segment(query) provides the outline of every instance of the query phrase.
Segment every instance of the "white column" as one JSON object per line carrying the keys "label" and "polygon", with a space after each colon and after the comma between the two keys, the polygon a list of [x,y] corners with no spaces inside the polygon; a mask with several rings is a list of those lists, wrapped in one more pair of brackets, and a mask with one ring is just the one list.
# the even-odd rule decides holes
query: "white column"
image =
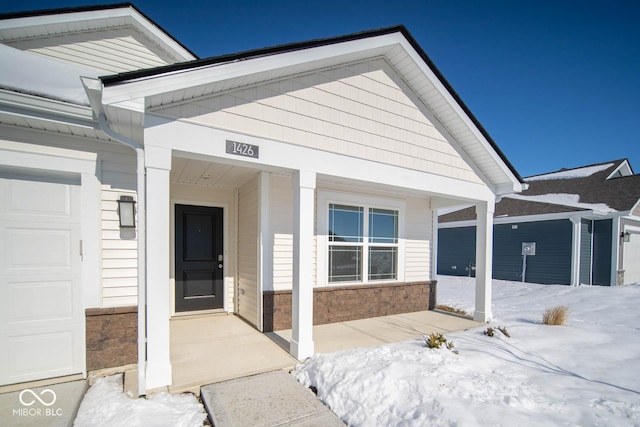
{"label": "white column", "polygon": [[612,245],[611,268],[611,274],[610,285],[612,286],[623,285],[624,283],[618,281],[619,274],[619,270],[623,268],[622,265],[622,260],[620,260],[621,248],[622,242],[620,236],[622,230],[620,217],[612,217]]}
{"label": "white column", "polygon": [[433,209],[431,213],[432,219],[432,242],[430,250],[431,250],[431,265],[430,280],[435,281],[437,280],[437,273],[438,251],[438,209]]}
{"label": "white column", "polygon": [[570,220],[572,224],[572,250],[571,273],[571,286],[578,286],[580,283],[580,260],[581,252],[580,254],[581,244],[581,217],[571,217]]}
{"label": "white column", "polygon": [[147,389],[151,390],[170,385],[172,381],[172,374],[170,356],[170,327],[171,303],[169,277],[170,247],[169,243],[170,215],[170,184],[171,150],[163,148],[151,147],[145,147],[146,156],[145,160],[147,169],[146,184],[147,210],[147,352]]}
{"label": "white column", "polygon": [[272,269],[273,262],[271,237],[270,198],[270,180],[271,174],[263,171],[259,176],[259,238],[259,249],[258,258],[259,282],[257,312],[257,319],[258,329],[264,332],[263,317],[263,295],[266,290],[273,290]]}
{"label": "white column", "polygon": [[292,301],[292,339],[290,345],[290,354],[300,361],[314,354],[313,329],[313,258],[315,196],[316,176],[315,172],[297,171],[292,175],[293,187],[293,278]]}
{"label": "white column", "polygon": [[476,295],[474,320],[481,322],[486,322],[492,319],[491,305],[493,243],[493,224],[494,202],[481,202],[476,205],[477,222],[476,233]]}

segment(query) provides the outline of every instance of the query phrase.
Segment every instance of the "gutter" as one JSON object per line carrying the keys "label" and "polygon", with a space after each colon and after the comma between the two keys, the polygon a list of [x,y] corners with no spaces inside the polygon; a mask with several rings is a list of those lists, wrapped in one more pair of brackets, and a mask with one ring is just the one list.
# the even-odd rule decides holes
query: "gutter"
{"label": "gutter", "polygon": [[138,396],[146,396],[146,345],[147,341],[146,316],[146,193],[145,185],[146,181],[145,156],[142,146],[133,140],[112,130],[109,126],[105,112],[101,102],[103,85],[101,81],[91,78],[81,77],[94,114],[97,118],[100,130],[115,141],[135,151],[136,155],[136,164],[138,217],[137,238],[138,242],[137,257],[137,272],[138,314],[137,318],[138,338]]}

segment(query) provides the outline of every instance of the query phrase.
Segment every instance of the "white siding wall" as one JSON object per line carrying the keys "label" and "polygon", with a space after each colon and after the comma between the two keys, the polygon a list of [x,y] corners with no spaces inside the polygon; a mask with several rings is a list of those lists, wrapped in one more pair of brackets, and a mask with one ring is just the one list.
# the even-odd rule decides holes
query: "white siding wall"
{"label": "white siding wall", "polygon": [[159,109],[159,113],[197,123],[236,131],[413,169],[475,182],[482,182],[428,118],[430,114],[386,61],[379,59],[361,63],[347,65],[260,86],[238,90],[217,96]]}
{"label": "white siding wall", "polygon": [[270,216],[271,220],[271,238],[273,246],[273,290],[287,290],[292,288],[293,237],[292,234],[293,227],[292,223],[293,219],[292,211],[293,207],[293,196],[291,179],[287,177],[272,175],[270,192],[271,198],[270,204],[271,208]]}
{"label": "white siding wall", "polygon": [[258,215],[258,178],[256,177],[242,186],[239,190],[238,217],[238,305],[238,314],[254,325],[257,325],[258,289],[258,226],[259,222]]}
{"label": "white siding wall", "polygon": [[125,229],[120,230],[117,201],[123,195],[129,195],[137,199],[135,191],[136,185],[136,173],[135,156],[124,151],[120,147],[114,146],[117,151],[105,152],[100,152],[102,183],[101,206],[102,216],[101,223],[102,245],[102,307],[137,305],[137,234],[135,230]]}
{"label": "white siding wall", "polygon": [[36,53],[85,67],[89,66],[110,73],[115,73],[164,65],[176,62],[131,27],[108,30],[67,34],[55,37],[47,37],[3,42],[11,47]]}
{"label": "white siding wall", "polygon": [[[172,202],[180,204],[187,204],[222,207],[224,208],[225,233],[224,238],[224,267],[226,296],[225,294],[227,312],[235,312],[235,302],[234,293],[236,281],[237,267],[236,258],[238,253],[237,248],[237,228],[235,199],[236,193],[234,189],[223,189],[171,183],[170,189]],[[175,239],[174,228],[171,226],[170,267],[170,277],[175,280]],[[174,224],[174,210],[172,206],[171,215],[171,224]]]}
{"label": "white siding wall", "polygon": [[430,280],[431,251],[433,247],[432,214],[430,208],[430,200],[423,198],[406,198],[406,205],[405,236],[405,281],[410,282]]}

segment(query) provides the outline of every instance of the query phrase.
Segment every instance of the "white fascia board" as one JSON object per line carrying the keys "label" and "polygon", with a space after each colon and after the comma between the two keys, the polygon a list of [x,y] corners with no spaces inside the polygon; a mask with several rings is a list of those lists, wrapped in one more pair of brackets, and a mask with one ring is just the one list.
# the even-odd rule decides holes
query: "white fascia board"
{"label": "white fascia board", "polygon": [[[530,222],[538,222],[555,220],[568,219],[570,220],[583,218],[588,219],[596,219],[601,220],[609,218],[615,218],[628,215],[628,212],[601,213],[597,211],[578,211],[574,212],[555,213],[536,215],[531,215],[515,217],[494,217],[494,224],[512,224]],[[475,226],[476,220],[465,220],[467,221],[462,221],[439,223],[439,228],[453,228]]]}
{"label": "white fascia board", "polygon": [[[536,222],[555,220],[568,219],[578,216],[583,212],[569,212],[565,213],[561,213],[538,215],[534,215],[515,217],[494,217],[493,224],[509,224],[513,223]],[[454,228],[476,226],[476,220],[465,220],[467,221],[445,222],[446,223],[439,222],[438,227],[441,228]]]}
{"label": "white fascia board", "polygon": [[626,159],[605,179],[611,179],[619,170],[623,176],[627,176],[632,175],[632,171],[630,166],[627,160]]}
{"label": "white fascia board", "polygon": [[[117,27],[123,25],[115,25],[109,20],[118,19],[131,19],[128,23],[173,56],[179,61],[187,61],[196,59],[192,54],[158,27],[153,24],[136,10],[128,6],[101,10],[84,11],[46,15],[34,16],[3,20],[0,21],[0,31],[39,27],[44,28],[48,26],[66,24],[70,31],[77,31],[98,30]],[[52,32],[51,36],[60,35]]]}
{"label": "white fascia board", "polygon": [[87,106],[69,103],[42,97],[6,90],[0,89],[0,105],[12,106],[12,107],[42,112],[55,113],[64,116],[82,120],[91,119],[92,115],[91,108]]}
{"label": "white fascia board", "polygon": [[97,129],[97,123],[93,118],[91,108],[87,106],[82,106],[24,94],[2,90],[0,90],[0,114],[24,118],[40,120],[46,122],[61,124],[86,129]]}
{"label": "white fascia board", "polygon": [[440,95],[451,107],[459,118],[474,136],[500,168],[509,180],[509,185],[503,184],[496,187],[498,194],[503,194],[522,191],[522,185],[512,172],[500,157],[488,141],[442,83],[405,38],[400,36],[399,41],[405,50],[422,71],[429,79]]}
{"label": "white fascia board", "polygon": [[149,38],[172,52],[176,58],[181,60],[177,62],[185,61],[189,61],[197,59],[195,56],[163,31],[155,25],[154,25],[136,10],[128,7],[131,16],[135,19],[139,29],[146,33]]}
{"label": "white fascia board", "polygon": [[[486,185],[418,171],[316,149],[180,121],[171,121],[147,114],[145,118],[145,146],[161,147],[180,152],[181,156],[199,159],[208,158],[212,161],[219,161],[264,170],[272,170],[277,169],[286,171],[307,170],[315,172],[321,179],[321,175],[388,187],[393,187],[437,197],[456,199],[463,203],[485,201],[493,203],[496,197]],[[260,147],[260,157],[256,159],[248,157],[241,157],[226,153],[226,140],[256,145]],[[313,164],[309,163],[308,159],[314,159]]]}
{"label": "white fascia board", "polygon": [[106,86],[103,99],[105,103],[114,103],[136,98],[141,98],[217,82],[280,69],[308,64],[309,70],[320,68],[360,58],[380,56],[398,42],[394,39],[390,40],[388,35],[294,51],[226,63],[220,63],[166,73],[127,81]]}

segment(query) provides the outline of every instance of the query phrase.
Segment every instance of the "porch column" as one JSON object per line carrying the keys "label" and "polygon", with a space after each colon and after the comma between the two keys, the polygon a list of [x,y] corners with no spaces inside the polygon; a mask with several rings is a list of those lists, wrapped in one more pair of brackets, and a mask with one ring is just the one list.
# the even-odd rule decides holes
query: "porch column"
{"label": "porch column", "polygon": [[572,224],[572,249],[571,272],[571,286],[578,286],[580,283],[580,279],[581,239],[581,217],[571,217],[570,220]]}
{"label": "porch column", "polygon": [[146,260],[147,270],[147,376],[146,385],[149,390],[167,386],[172,383],[172,374],[170,356],[170,310],[171,304],[169,282],[169,252],[170,202],[169,194],[170,188],[171,149],[148,146],[145,150],[146,177],[147,217],[147,256]]}
{"label": "porch column", "polygon": [[493,230],[493,215],[495,207],[494,202],[481,202],[476,205],[477,222],[476,233],[476,298],[475,305],[474,320],[481,322],[485,322],[490,321],[492,316],[491,305],[492,272]]}
{"label": "porch column", "polygon": [[290,345],[290,354],[297,359],[302,360],[314,354],[313,329],[313,258],[315,196],[316,176],[315,172],[297,171],[293,175],[293,246],[293,278],[292,301],[292,337]]}

